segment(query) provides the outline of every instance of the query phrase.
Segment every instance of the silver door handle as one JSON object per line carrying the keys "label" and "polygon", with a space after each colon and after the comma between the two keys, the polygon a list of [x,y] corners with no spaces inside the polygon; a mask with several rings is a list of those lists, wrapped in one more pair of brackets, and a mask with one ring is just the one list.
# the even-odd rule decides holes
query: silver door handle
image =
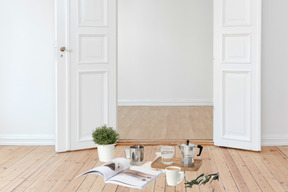
{"label": "silver door handle", "polygon": [[72,50],[73,49],[68,49],[65,47],[61,47],[60,50],[61,52],[68,51],[66,52],[71,52]]}

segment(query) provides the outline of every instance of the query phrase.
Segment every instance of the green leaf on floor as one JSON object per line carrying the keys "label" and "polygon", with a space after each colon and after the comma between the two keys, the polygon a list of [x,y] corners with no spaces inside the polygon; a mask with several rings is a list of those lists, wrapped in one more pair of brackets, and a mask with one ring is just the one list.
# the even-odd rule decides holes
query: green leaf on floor
{"label": "green leaf on floor", "polygon": [[207,175],[203,174],[199,175],[196,179],[189,181],[191,182],[186,182],[184,183],[186,188],[192,188],[193,185],[204,185],[210,181],[210,183],[214,180],[218,180],[219,182],[219,173],[216,173]]}

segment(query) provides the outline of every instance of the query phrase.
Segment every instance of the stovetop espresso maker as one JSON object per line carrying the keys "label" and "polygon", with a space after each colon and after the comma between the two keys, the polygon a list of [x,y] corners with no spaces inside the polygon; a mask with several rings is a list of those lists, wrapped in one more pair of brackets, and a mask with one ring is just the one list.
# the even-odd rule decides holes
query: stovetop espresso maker
{"label": "stovetop espresso maker", "polygon": [[192,144],[190,143],[189,145],[189,139],[188,141],[187,139],[186,144],[178,145],[181,151],[182,155],[182,163],[184,164],[184,168],[185,167],[193,166],[194,160],[194,155],[196,148],[200,148],[198,149],[200,150],[198,155],[196,156],[200,156],[202,152],[203,146],[199,145]]}

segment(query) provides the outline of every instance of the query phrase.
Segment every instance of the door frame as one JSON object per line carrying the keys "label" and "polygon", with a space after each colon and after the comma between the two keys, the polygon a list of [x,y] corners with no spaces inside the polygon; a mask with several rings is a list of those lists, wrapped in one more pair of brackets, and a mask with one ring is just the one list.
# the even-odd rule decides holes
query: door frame
{"label": "door frame", "polygon": [[[69,98],[70,88],[69,80],[69,53],[65,52],[60,54],[59,48],[63,46],[69,49],[69,19],[70,13],[69,9],[70,5],[70,0],[54,0],[55,8],[55,48],[56,62],[55,66],[56,78],[56,113],[55,120],[56,118],[55,127],[55,150],[58,152],[70,151],[70,113],[69,104],[70,100]],[[143,140],[139,141],[135,140],[122,140],[120,139],[118,143],[119,145],[144,144],[148,145],[155,144],[176,144],[183,143],[184,140]],[[213,139],[213,140],[193,140],[194,143],[206,145],[213,145],[214,136],[215,128],[215,124],[213,120]],[[260,83],[258,92],[260,93],[260,99],[261,97],[261,81],[258,82]],[[215,70],[213,69],[213,85],[215,81],[214,77],[216,75],[214,74]],[[261,111],[259,111],[259,118],[261,124]],[[213,90],[213,99],[215,96],[215,92],[214,85]],[[213,54],[214,56],[215,43],[213,43]],[[215,37],[213,34],[213,42],[215,41]],[[261,78],[261,72],[260,70],[259,78]],[[118,65],[118,59],[115,64]],[[213,63],[213,68],[215,67],[214,62]],[[118,105],[118,101],[116,101],[117,107]],[[259,124],[260,128],[260,134],[261,132],[261,127]],[[260,58],[261,54],[257,56]],[[116,119],[117,117],[117,110],[116,112]],[[261,102],[260,104],[260,110],[261,108]],[[118,126],[115,127],[118,129]],[[260,141],[261,143],[261,136]],[[118,93],[117,96],[118,99]]]}
{"label": "door frame", "polygon": [[68,96],[70,92],[70,85],[68,80],[69,78],[69,57],[67,52],[60,53],[59,51],[60,47],[64,46],[65,48],[69,47],[69,35],[68,31],[69,27],[69,21],[68,19],[70,15],[69,8],[69,0],[54,0],[55,6],[55,45],[56,65],[55,69],[56,75],[55,74],[56,80],[56,123],[55,121],[56,127],[56,131],[55,148],[56,152],[62,152],[70,150],[70,130],[69,126],[70,118],[69,105],[70,99]]}

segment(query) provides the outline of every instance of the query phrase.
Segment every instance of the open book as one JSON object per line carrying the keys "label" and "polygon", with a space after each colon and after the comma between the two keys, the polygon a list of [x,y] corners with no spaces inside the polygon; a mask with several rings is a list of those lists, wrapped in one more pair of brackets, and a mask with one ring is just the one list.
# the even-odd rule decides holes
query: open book
{"label": "open book", "polygon": [[130,161],[124,158],[117,158],[103,165],[94,168],[80,175],[80,176],[90,174],[97,174],[103,177],[105,183],[110,183],[124,186],[126,187],[143,189],[144,188],[154,180],[159,177],[162,173],[161,171],[155,171],[148,168],[143,167],[139,166],[130,166]]}

